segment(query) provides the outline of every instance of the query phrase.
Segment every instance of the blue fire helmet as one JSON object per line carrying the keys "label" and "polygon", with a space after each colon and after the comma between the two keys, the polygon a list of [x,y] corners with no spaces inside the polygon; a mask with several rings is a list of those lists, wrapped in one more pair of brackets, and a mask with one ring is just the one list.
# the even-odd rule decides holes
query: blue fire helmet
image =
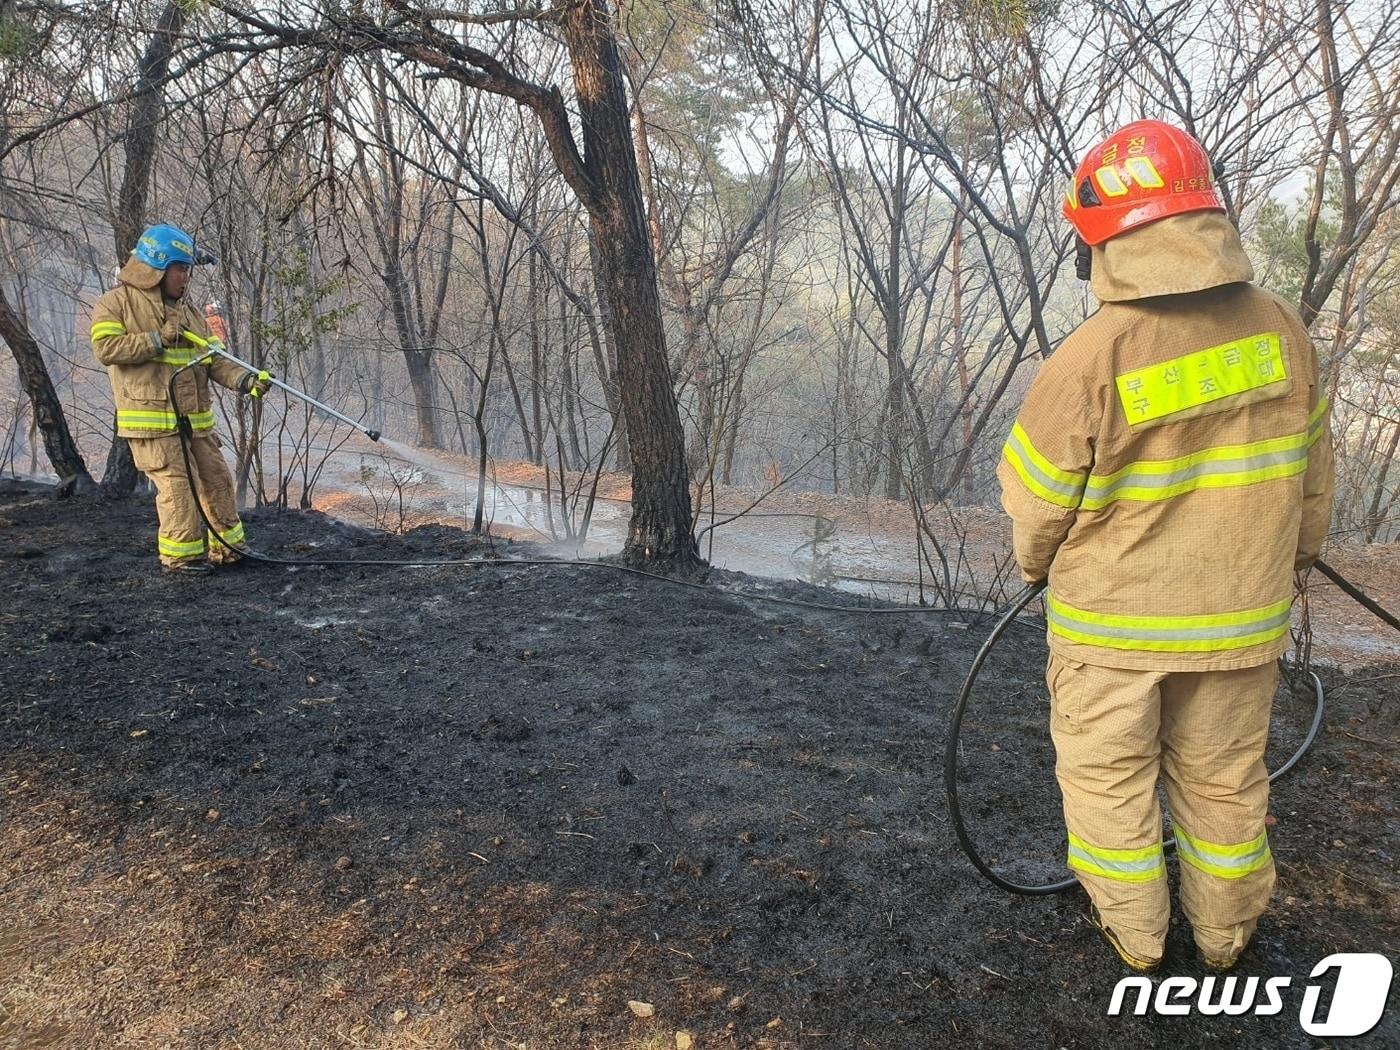
{"label": "blue fire helmet", "polygon": [[132,253],[133,257],[157,270],[163,271],[172,263],[183,263],[189,265],[202,265],[217,262],[216,256],[196,249],[194,238],[180,228],[166,224],[158,224],[145,229]]}

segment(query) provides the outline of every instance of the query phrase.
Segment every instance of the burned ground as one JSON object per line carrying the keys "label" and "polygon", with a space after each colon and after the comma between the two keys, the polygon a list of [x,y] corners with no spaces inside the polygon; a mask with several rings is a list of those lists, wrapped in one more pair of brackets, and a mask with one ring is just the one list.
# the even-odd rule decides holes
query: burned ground
{"label": "burned ground", "polygon": [[[39,491],[0,494],[0,681],[0,1047],[240,1046],[669,1047],[686,1031],[698,1046],[1306,1046],[1297,1011],[1311,966],[1333,951],[1400,953],[1396,804],[1400,665],[1324,675],[1331,707],[1316,749],[1274,791],[1271,833],[1281,876],[1275,905],[1242,964],[1241,974],[1293,978],[1280,1016],[1106,1019],[1109,995],[1123,972],[1083,919],[1083,897],[1010,898],[981,880],[958,851],[944,807],[940,771],[948,709],[986,627],[940,613],[870,617],[762,603],[735,590],[839,602],[828,592],[716,573],[705,588],[687,588],[594,567],[243,568],[192,582],[153,571],[153,510],[143,503],[55,502]],[[965,801],[986,851],[1030,878],[1063,875],[1052,753],[1044,729],[1043,638],[1024,627],[994,654],[980,682],[965,740]],[[253,514],[253,542],[282,557],[465,557],[488,553],[468,536],[438,526],[382,538],[311,515]],[[1307,698],[1281,691],[1276,708],[1275,763],[1300,739],[1311,711]],[[1174,928],[1168,970],[1200,977],[1185,925]],[[1369,1042],[1396,1045],[1400,1022],[1393,1008]]]}

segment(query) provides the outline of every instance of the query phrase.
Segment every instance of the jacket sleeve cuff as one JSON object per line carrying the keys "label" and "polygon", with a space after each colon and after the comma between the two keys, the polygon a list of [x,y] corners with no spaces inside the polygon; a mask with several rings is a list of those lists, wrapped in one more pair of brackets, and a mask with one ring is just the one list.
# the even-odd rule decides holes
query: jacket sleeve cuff
{"label": "jacket sleeve cuff", "polygon": [[146,332],[148,340],[152,347],[152,355],[157,356],[161,353],[163,345],[160,333],[156,331]]}

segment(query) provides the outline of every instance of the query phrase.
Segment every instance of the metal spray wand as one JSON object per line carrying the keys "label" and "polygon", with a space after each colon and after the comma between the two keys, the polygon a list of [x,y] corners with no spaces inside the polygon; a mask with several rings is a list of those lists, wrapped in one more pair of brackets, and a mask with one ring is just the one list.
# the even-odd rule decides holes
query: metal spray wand
{"label": "metal spray wand", "polygon": [[[380,441],[381,433],[362,424],[316,399],[303,391],[289,385],[274,377],[269,376],[266,381],[292,396],[304,401],[322,412],[347,424],[365,435],[371,440],[376,442]],[[263,371],[232,354],[220,342],[207,340],[188,330],[183,330],[183,337],[209,354],[220,356],[262,377]]]}

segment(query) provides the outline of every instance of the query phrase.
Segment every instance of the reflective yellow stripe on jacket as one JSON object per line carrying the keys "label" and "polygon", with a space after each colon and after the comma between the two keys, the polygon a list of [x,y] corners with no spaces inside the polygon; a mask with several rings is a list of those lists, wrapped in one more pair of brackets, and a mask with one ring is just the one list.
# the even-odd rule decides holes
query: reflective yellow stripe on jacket
{"label": "reflective yellow stripe on jacket", "polygon": [[116,321],[101,321],[93,324],[90,330],[91,341],[95,342],[100,339],[124,335],[126,331],[125,325]]}
{"label": "reflective yellow stripe on jacket", "polygon": [[1298,434],[1241,445],[1215,447],[1174,459],[1137,461],[1109,475],[1089,475],[1080,507],[1085,510],[1098,510],[1117,500],[1160,501],[1203,488],[1239,487],[1300,474],[1307,470],[1308,433]]}
{"label": "reflective yellow stripe on jacket", "polygon": [[1181,861],[1209,874],[1222,878],[1233,879],[1241,878],[1266,867],[1272,860],[1266,832],[1262,832],[1256,837],[1243,843],[1227,844],[1212,843],[1192,836],[1179,827],[1174,827],[1174,836]]}
{"label": "reflective yellow stripe on jacket", "polygon": [[1160,843],[1136,849],[1110,849],[1093,846],[1069,831],[1067,865],[1073,869],[1123,882],[1142,882],[1154,880],[1165,875],[1164,853]]}
{"label": "reflective yellow stripe on jacket", "polygon": [[1086,480],[1087,474],[1061,470],[1036,450],[1019,421],[1014,424],[1002,454],[1031,493],[1049,502],[1067,508],[1079,507]]}
{"label": "reflective yellow stripe on jacket", "polygon": [[1134,461],[1112,473],[1083,475],[1058,469],[1036,449],[1020,424],[1016,423],[1002,453],[1031,493],[1061,507],[1097,512],[1117,500],[1162,501],[1200,489],[1240,487],[1301,474],[1307,469],[1308,450],[1319,440],[1325,427],[1326,399],[1322,399],[1310,415],[1305,432],[1245,444],[1213,447],[1172,459]]}
{"label": "reflective yellow stripe on jacket", "polygon": [[[170,411],[119,409],[117,413],[117,424],[119,429],[162,431],[177,430],[178,420],[176,413]],[[189,418],[192,429],[196,431],[212,429],[215,424],[213,409],[207,411],[190,413]]]}
{"label": "reflective yellow stripe on jacket", "polygon": [[1318,404],[1309,415],[1307,429],[1307,445],[1310,449],[1322,435],[1326,426],[1325,414],[1328,407],[1328,402],[1325,396],[1320,398]]}
{"label": "reflective yellow stripe on jacket", "polygon": [[200,360],[208,355],[208,351],[194,347],[176,346],[178,347],[165,347],[160,354],[151,359],[157,362],[174,366],[181,367]]}
{"label": "reflective yellow stripe on jacket", "polygon": [[1257,608],[1228,613],[1184,616],[1129,616],[1091,612],[1078,609],[1052,596],[1047,599],[1047,618],[1051,633],[1075,642],[1116,649],[1164,652],[1215,652],[1249,647],[1275,640],[1288,632],[1291,598]]}

